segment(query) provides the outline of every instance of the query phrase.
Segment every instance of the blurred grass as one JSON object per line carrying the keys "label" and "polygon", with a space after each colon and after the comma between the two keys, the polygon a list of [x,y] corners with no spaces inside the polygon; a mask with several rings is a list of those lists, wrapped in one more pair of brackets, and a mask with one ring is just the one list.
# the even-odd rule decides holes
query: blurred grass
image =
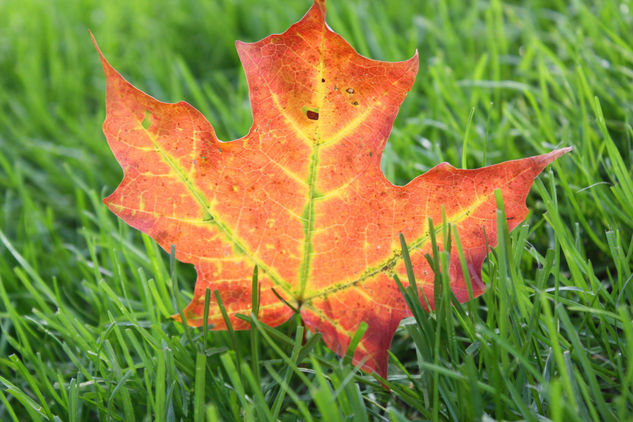
{"label": "blurred grass", "polygon": [[[382,161],[389,180],[402,184],[441,161],[476,167],[572,145],[575,151],[554,163],[539,179],[528,200],[533,215],[511,234],[500,232],[499,246],[484,266],[484,279],[491,289],[478,300],[454,307],[446,290],[435,313],[426,314],[411,300],[415,317],[404,321],[393,343],[388,390],[324,348],[316,336],[302,346],[300,326],[294,320],[275,330],[259,324],[255,334],[186,330],[168,318],[192,293],[193,270],[180,264],[177,280],[165,254],[148,238],[120,223],[100,202],[119,183],[121,173],[102,136],[104,77],[87,31],[92,30],[109,60],[137,87],[164,101],[186,100],[205,113],[225,141],[245,134],[251,123],[246,84],[233,45],[235,39],[253,41],[284,30],[307,11],[309,1],[88,1],[0,0],[0,399],[0,420],[292,420],[296,419],[459,420],[628,420],[633,413],[633,274],[633,160],[631,143],[633,114],[633,6],[632,2],[532,1],[328,1],[328,23],[364,55],[381,60],[401,60],[420,50],[421,72],[398,117]],[[433,257],[445,269],[446,253]],[[447,281],[439,271],[437,283]]]}

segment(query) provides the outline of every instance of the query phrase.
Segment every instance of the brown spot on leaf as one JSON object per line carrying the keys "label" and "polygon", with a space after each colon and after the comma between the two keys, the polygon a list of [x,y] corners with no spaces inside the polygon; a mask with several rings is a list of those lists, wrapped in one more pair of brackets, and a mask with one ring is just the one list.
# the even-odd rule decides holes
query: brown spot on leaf
{"label": "brown spot on leaf", "polygon": [[311,120],[318,120],[319,116],[319,113],[316,112],[311,110],[308,110],[306,113],[307,118]]}
{"label": "brown spot on leaf", "polygon": [[353,94],[355,92],[353,88],[347,88],[346,92],[350,94]]}

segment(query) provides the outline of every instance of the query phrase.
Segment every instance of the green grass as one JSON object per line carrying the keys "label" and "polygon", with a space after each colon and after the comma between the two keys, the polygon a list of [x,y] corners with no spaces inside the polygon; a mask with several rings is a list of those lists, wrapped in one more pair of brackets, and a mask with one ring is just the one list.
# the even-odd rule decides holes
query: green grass
{"label": "green grass", "polygon": [[[195,275],[187,265],[177,265],[149,239],[117,220],[101,202],[122,176],[100,130],[104,115],[104,76],[87,30],[92,30],[111,63],[138,87],[165,101],[188,100],[208,117],[223,140],[242,136],[251,125],[246,83],[233,46],[234,39],[252,41],[284,30],[307,10],[310,1],[229,1],[69,0],[62,3],[42,0],[0,1],[0,421],[169,420],[492,420],[614,421],[631,419],[633,414],[633,128],[633,3],[611,0],[593,3],[577,1],[394,1],[328,0],[328,23],[363,54],[376,59],[401,60],[420,50],[421,72],[398,117],[383,159],[384,171],[393,182],[404,183],[442,160],[471,168],[548,151],[558,146],[574,146],[574,152],[559,159],[538,178],[528,200],[532,215],[513,232],[499,231],[499,246],[484,264],[484,279],[490,288],[482,297],[459,306],[444,288],[433,313],[423,312],[415,289],[403,290],[415,316],[402,322],[391,349],[389,379],[380,382],[326,349],[317,336],[306,335],[296,319],[274,330],[259,323],[252,332],[214,332],[184,327],[170,319],[191,297]],[[437,291],[446,281],[447,252],[435,251]],[[503,205],[499,200],[499,221],[503,223]]]}

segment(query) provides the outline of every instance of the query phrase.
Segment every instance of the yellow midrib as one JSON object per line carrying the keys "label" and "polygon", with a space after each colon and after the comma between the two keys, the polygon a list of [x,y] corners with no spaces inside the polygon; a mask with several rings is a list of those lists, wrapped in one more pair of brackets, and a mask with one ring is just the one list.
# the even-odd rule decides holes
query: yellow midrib
{"label": "yellow midrib", "polygon": [[304,208],[304,214],[307,214],[303,223],[304,227],[304,234],[303,251],[299,274],[299,288],[297,300],[301,302],[310,277],[312,250],[312,236],[314,228],[314,211],[316,191],[316,182],[318,170],[320,142],[321,133],[323,118],[322,112],[325,95],[325,85],[322,81],[325,72],[324,63],[326,31],[325,23],[323,23],[321,34],[321,39],[319,51],[320,56],[319,63],[315,77],[317,86],[316,99],[316,104],[319,110],[319,118],[316,122],[316,126],[315,141],[311,147],[311,153],[309,161],[309,173],[307,182],[308,188],[308,196],[306,204]]}

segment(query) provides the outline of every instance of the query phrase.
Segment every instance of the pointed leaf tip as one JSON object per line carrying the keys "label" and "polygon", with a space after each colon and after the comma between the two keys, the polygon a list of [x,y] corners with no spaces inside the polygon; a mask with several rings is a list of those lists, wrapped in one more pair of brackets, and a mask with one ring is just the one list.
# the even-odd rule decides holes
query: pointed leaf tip
{"label": "pointed leaf tip", "polygon": [[553,157],[553,159],[556,159],[572,151],[573,151],[573,146],[569,146],[567,147],[561,148],[557,150],[552,151],[551,153]]}
{"label": "pointed leaf tip", "polygon": [[99,55],[102,60],[104,59],[104,57],[102,53],[94,35],[91,30],[90,32],[89,30],[89,34],[93,43],[93,44]]}
{"label": "pointed leaf tip", "polygon": [[566,147],[551,151],[551,152],[540,155],[535,157],[541,166],[544,167],[551,163],[562,156],[572,151],[574,147],[568,146],[570,147]]}
{"label": "pointed leaf tip", "polygon": [[314,0],[314,7],[318,8],[318,9],[325,18],[326,12],[326,4],[325,6],[326,0]]}
{"label": "pointed leaf tip", "polygon": [[99,46],[93,33],[89,31],[90,36],[92,40],[94,46],[96,50],[99,55],[103,70],[106,75],[106,82],[108,84],[109,76],[113,74],[119,74],[109,63],[102,52]]}

